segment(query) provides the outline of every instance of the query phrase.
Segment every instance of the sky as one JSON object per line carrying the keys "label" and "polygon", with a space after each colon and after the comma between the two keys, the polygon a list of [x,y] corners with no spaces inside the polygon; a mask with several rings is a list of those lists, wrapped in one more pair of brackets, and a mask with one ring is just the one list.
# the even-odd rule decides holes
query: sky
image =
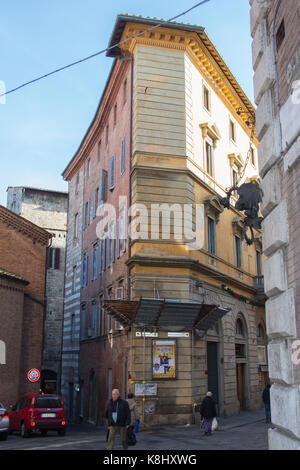
{"label": "sky", "polygon": [[[74,155],[95,113],[114,59],[102,55],[21,89],[0,99],[0,204],[6,206],[7,186],[28,186],[63,191],[67,191],[68,187],[61,174]],[[0,44],[0,95],[5,87],[7,91],[37,77],[101,50],[107,47],[118,14],[128,14],[154,17],[167,20],[195,5],[198,0],[114,0],[113,2],[97,0],[16,0],[12,2],[2,2],[1,9]],[[253,78],[249,16],[249,0],[211,0],[176,21],[203,26],[212,41],[249,98],[253,103]]]}

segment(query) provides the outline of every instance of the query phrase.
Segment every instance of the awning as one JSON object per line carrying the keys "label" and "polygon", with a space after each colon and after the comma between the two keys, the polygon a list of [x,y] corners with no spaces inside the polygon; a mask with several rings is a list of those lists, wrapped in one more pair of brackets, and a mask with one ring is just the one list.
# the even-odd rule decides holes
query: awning
{"label": "awning", "polygon": [[230,310],[218,306],[195,302],[184,302],[176,300],[166,299],[142,298],[138,301],[116,300],[106,300],[103,307],[107,313],[112,316],[124,326],[131,326],[139,328],[156,328],[161,330],[174,331],[183,331],[195,329],[203,331],[207,331]]}

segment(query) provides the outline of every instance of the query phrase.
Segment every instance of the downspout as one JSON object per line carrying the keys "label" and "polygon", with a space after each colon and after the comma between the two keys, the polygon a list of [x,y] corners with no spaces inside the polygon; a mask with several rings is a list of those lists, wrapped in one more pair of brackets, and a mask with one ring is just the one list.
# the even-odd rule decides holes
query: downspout
{"label": "downspout", "polygon": [[[134,65],[134,60],[132,55],[129,60],[131,61],[131,73],[130,96],[130,146],[129,169],[129,205],[128,210],[131,206],[132,202],[132,169],[133,135],[133,87]],[[128,297],[131,301],[131,284],[130,271],[130,267],[128,266],[127,270],[128,280],[127,278],[128,286]],[[131,257],[131,244],[128,238],[128,259],[132,258]],[[129,225],[129,216],[128,218],[128,227]]]}

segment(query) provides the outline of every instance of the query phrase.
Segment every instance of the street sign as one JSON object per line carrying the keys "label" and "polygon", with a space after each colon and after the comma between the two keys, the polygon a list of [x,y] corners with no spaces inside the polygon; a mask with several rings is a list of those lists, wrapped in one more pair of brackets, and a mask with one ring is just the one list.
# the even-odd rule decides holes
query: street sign
{"label": "street sign", "polygon": [[37,382],[40,378],[40,374],[39,370],[35,369],[32,369],[28,372],[27,377],[30,382]]}

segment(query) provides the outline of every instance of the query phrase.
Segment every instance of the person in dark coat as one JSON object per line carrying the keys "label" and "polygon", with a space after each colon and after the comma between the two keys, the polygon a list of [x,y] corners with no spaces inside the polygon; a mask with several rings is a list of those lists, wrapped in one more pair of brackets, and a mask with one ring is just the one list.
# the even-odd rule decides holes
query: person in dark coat
{"label": "person in dark coat", "polygon": [[212,393],[211,392],[207,392],[206,396],[203,401],[200,408],[201,420],[203,420],[203,424],[204,430],[206,435],[210,436],[212,433],[212,426],[213,418],[215,418],[217,414],[216,411],[216,404],[212,397]]}
{"label": "person in dark coat", "polygon": [[105,418],[107,419],[108,423],[109,432],[107,446],[107,450],[112,450],[114,445],[115,437],[116,433],[120,433],[122,444],[123,450],[128,450],[127,437],[127,430],[130,425],[131,421],[131,414],[129,406],[127,401],[120,398],[120,393],[118,389],[114,389],[112,392],[112,399],[108,401],[105,412]]}
{"label": "person in dark coat", "polygon": [[265,408],[266,419],[266,423],[270,423],[271,421],[271,410],[270,395],[270,391],[271,385],[269,384],[268,383],[264,390],[262,396],[262,398]]}

